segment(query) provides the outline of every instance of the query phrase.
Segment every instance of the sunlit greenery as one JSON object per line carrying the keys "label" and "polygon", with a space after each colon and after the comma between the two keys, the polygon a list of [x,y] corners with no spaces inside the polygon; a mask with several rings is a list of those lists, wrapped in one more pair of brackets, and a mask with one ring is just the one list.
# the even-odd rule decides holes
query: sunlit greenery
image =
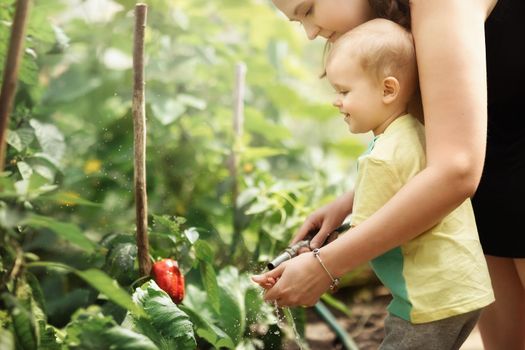
{"label": "sunlit greenery", "polygon": [[[116,343],[119,349],[172,349],[184,339],[185,347],[278,348],[283,340],[272,313],[248,278],[250,272],[262,270],[266,261],[284,247],[307,214],[352,186],[356,158],[363,150],[364,141],[348,134],[331,101],[333,97],[325,81],[319,80],[323,42],[307,42],[299,27],[294,27],[266,1],[210,0],[149,0],[146,38],[147,186],[150,221],[151,258],[176,258],[187,279],[187,298],[178,307],[151,281],[139,287],[134,235],[135,213],[133,190],[133,128],[131,115],[133,15],[135,0],[46,0],[33,3],[14,108],[10,117],[6,171],[0,175],[0,349],[101,349]],[[237,139],[232,126],[235,65],[241,61],[247,66],[243,135]],[[0,74],[3,70],[15,0],[3,0],[0,6]],[[164,332],[167,309],[178,328]],[[231,153],[237,156],[237,177],[231,175]],[[239,197],[233,206],[232,187],[239,187]],[[183,333],[189,324],[196,333]]]}

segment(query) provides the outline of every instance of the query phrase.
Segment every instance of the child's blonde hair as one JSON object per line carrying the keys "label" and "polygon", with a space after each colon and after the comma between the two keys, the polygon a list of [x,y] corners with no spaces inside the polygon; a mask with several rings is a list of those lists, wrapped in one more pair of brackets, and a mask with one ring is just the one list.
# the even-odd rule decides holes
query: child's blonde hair
{"label": "child's blonde hair", "polygon": [[392,76],[399,80],[401,85],[406,85],[412,94],[417,84],[417,71],[415,50],[411,33],[401,26],[391,21],[384,19],[373,19],[360,25],[341,36],[329,49],[325,62],[325,71],[327,66],[337,57],[344,55],[349,58],[357,59],[364,71],[369,74],[379,82],[388,76]]}

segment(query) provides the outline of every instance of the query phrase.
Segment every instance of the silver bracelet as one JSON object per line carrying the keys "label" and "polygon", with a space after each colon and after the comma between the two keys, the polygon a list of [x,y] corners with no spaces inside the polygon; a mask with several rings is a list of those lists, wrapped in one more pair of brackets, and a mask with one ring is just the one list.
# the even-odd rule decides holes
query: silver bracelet
{"label": "silver bracelet", "polygon": [[324,264],[320,257],[320,250],[319,248],[315,248],[312,252],[313,254],[317,259],[332,281],[329,287],[331,291],[335,291],[339,284],[340,283],[340,279],[338,278],[334,278],[330,272],[328,270]]}

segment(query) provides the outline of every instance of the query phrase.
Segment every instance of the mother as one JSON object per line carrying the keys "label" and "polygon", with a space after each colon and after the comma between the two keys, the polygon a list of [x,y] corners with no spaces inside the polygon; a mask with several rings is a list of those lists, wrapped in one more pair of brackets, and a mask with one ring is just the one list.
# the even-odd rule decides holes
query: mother
{"label": "mother", "polygon": [[[524,229],[518,219],[525,213],[520,202],[525,195],[525,115],[518,103],[525,78],[524,49],[525,22],[522,17],[525,12],[525,3],[521,0],[397,0],[273,0],[276,6],[293,21],[300,21],[309,39],[320,36],[332,41],[347,31],[374,17],[385,17],[411,28],[415,40],[426,133],[427,167],[415,177],[382,208],[366,221],[323,249],[323,261],[334,276],[341,276],[361,264],[409,240],[431,227],[468,197],[472,197],[481,240],[492,278],[496,301],[484,311],[479,324],[485,349],[525,349],[525,246],[519,242]],[[265,295],[266,300],[276,300],[281,305],[313,305],[328,288],[328,283],[317,262],[308,254],[302,254],[263,276],[253,276],[258,282],[268,277],[280,279]],[[310,215],[295,236],[295,241],[301,239],[311,229],[320,229],[311,246],[320,246],[330,232],[337,227],[352,210],[353,195],[347,194]]]}

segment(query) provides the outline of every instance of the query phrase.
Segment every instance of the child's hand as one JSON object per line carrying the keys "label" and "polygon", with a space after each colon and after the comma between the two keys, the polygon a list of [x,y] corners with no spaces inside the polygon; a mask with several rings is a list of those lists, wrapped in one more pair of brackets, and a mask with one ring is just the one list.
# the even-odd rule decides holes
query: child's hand
{"label": "child's hand", "polygon": [[277,282],[279,278],[267,277],[264,276],[266,275],[255,275],[251,277],[253,281],[261,286],[262,288],[267,289],[271,289],[275,284]]}
{"label": "child's hand", "polygon": [[[320,248],[328,237],[332,236],[331,239],[335,239],[338,235],[330,235],[336,228],[342,224],[346,216],[352,212],[354,192],[352,191],[341,196],[334,201],[318,209],[311,214],[295,234],[291,244],[294,244],[301,240],[305,239],[313,233],[313,236],[310,240],[310,249]],[[306,250],[302,248],[300,252],[304,252]],[[330,243],[330,237],[327,242]]]}

